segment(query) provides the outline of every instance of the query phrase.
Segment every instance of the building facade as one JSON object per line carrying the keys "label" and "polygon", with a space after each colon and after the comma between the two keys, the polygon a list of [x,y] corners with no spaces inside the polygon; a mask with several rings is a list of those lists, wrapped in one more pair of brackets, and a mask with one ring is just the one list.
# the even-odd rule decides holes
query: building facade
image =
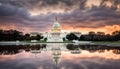
{"label": "building facade", "polygon": [[[41,33],[44,38],[47,38],[47,42],[63,42],[63,38],[66,38],[66,35],[70,33],[65,32],[61,32],[62,30],[61,26],[57,19],[57,17],[53,24],[52,28],[50,32],[40,33],[40,35]],[[81,33],[77,32],[73,32],[71,33],[75,33],[76,36],[80,37]],[[34,35],[35,37],[35,32],[34,34],[32,33],[29,35],[32,36]],[[37,32],[36,35],[38,34]]]}

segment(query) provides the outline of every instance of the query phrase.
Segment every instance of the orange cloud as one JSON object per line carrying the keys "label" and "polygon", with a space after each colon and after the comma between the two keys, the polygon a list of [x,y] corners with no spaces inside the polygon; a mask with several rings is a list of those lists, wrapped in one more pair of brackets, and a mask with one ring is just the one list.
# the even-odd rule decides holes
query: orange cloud
{"label": "orange cloud", "polygon": [[10,25],[0,26],[0,29],[6,30],[10,30],[11,29],[21,31],[25,33],[26,33],[30,32],[30,28],[26,27],[19,27],[18,29],[18,26],[11,24],[13,25]]}
{"label": "orange cloud", "polygon": [[[74,24],[72,23],[72,24],[63,23],[63,24],[61,24],[61,27],[63,32],[64,31],[64,32],[73,32],[73,31],[80,32],[84,34],[88,33],[89,31],[94,31],[94,32],[105,32],[107,34],[107,33],[111,34],[113,32],[117,30],[120,30],[120,25],[111,25],[111,26],[107,26],[107,25],[102,27],[98,27],[98,28],[92,28],[92,27],[79,27],[78,25],[76,28],[75,25],[77,25],[77,23],[74,23]],[[27,27],[27,26],[24,26],[24,27],[23,26],[20,26],[19,27],[14,24],[10,24],[10,25],[2,25],[0,26],[0,29],[3,29],[3,30],[9,30],[10,29],[21,31],[25,33],[29,33],[29,32],[32,32],[35,31],[35,32],[42,32],[42,31],[40,31],[42,29],[39,27],[39,28],[37,28],[36,30],[34,30],[34,28],[33,27]],[[45,31],[44,32],[48,32],[48,31],[51,31],[51,27],[48,27],[49,28],[49,30],[45,28]],[[80,26],[83,25],[79,23]],[[94,26],[95,24],[93,24]],[[91,25],[92,26],[92,24]],[[39,29],[40,29],[40,30]]]}
{"label": "orange cloud", "polygon": [[91,28],[83,27],[85,28],[77,27],[74,28],[73,26],[75,25],[71,26],[70,26],[66,24],[65,26],[65,23],[62,27],[63,30],[70,31],[76,31],[77,32],[78,31],[83,33],[84,34],[88,33],[89,31],[100,32],[105,32],[107,35],[107,33],[111,34],[113,32],[117,30],[120,30],[120,25],[115,25],[109,26],[105,26],[97,28]]}

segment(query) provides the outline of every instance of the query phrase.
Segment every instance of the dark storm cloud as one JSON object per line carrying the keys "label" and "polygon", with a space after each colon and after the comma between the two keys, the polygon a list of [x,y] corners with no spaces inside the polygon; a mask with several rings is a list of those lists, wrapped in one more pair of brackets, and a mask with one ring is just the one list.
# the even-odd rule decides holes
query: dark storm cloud
{"label": "dark storm cloud", "polygon": [[[54,21],[56,16],[57,16],[61,24],[65,24],[70,26],[71,27],[81,27],[85,28],[87,27],[92,28],[96,28],[111,25],[120,25],[120,11],[118,7],[119,5],[120,7],[120,0],[101,0],[101,2],[99,6],[97,6],[93,5],[91,8],[88,6],[87,5],[87,1],[89,0],[0,0],[0,25],[13,25],[13,24],[20,28],[21,27],[25,27],[32,28],[32,30],[40,31],[44,30],[45,32],[46,28],[48,31],[50,26],[51,28],[53,21]],[[112,5],[109,7],[108,8],[106,2],[109,1]]]}
{"label": "dark storm cloud", "polygon": [[[105,2],[104,0],[103,3],[101,1],[102,4],[100,6],[92,6],[92,8],[90,8],[90,9],[83,12],[82,12],[78,9],[73,12],[69,15],[68,14],[68,18],[66,14],[66,16],[67,18],[62,17],[62,20],[60,20],[64,23],[72,24],[70,25],[73,26],[75,25],[77,27],[85,27],[96,28],[105,26],[110,25],[120,25],[120,11],[116,11],[119,9],[115,8],[111,7],[113,6],[109,7],[105,6],[107,5],[103,5],[104,1]],[[111,1],[114,3],[116,2]]]}
{"label": "dark storm cloud", "polygon": [[[44,27],[47,27],[47,24],[44,23],[49,23],[50,22],[50,18],[48,18],[48,16],[44,16],[40,15],[42,16],[31,17],[29,13],[28,14],[28,10],[23,7],[13,6],[13,4],[10,4],[12,3],[6,0],[4,1],[2,0],[1,2],[2,4],[0,6],[0,25],[3,26],[11,25],[15,25],[19,28],[26,27],[35,29],[38,28],[37,30],[43,30]],[[50,16],[52,15],[48,15]]]}
{"label": "dark storm cloud", "polygon": [[14,6],[2,4],[0,7],[0,23],[4,22],[2,23],[7,22],[5,23],[13,22],[17,23],[18,22],[23,22],[23,20],[28,18],[29,16],[30,15],[26,12],[28,11],[23,8],[21,8],[21,9]]}
{"label": "dark storm cloud", "polygon": [[[50,18],[52,18],[50,16],[52,15],[45,15],[47,16],[42,15],[34,17],[30,17],[30,13],[29,15],[27,8],[26,10],[26,7],[30,7],[25,4],[23,4],[24,2],[27,3],[25,1],[21,0],[1,0],[0,3],[1,3],[0,8],[0,23],[1,27],[3,24],[4,26],[7,25],[13,25],[14,24],[18,27],[22,27],[20,28],[24,27],[28,27],[32,28],[36,30],[36,29],[39,30],[46,30],[42,28],[46,28],[44,27],[48,28],[46,27],[50,24],[45,24],[51,22]],[[31,3],[36,4],[37,2],[37,0],[35,0],[35,2],[32,0],[28,0],[29,5],[30,3],[33,4]]]}
{"label": "dark storm cloud", "polygon": [[[71,7],[76,5],[79,6],[81,7],[79,8],[84,8],[86,4],[86,1],[88,0],[1,0],[0,2],[4,4],[6,4],[18,7],[24,7],[28,9],[32,9],[31,10],[35,8],[41,9],[50,8],[48,7],[53,7],[54,8],[56,6],[59,8],[67,10],[70,9],[68,10],[73,9]],[[61,5],[62,6],[58,7],[59,3]]]}

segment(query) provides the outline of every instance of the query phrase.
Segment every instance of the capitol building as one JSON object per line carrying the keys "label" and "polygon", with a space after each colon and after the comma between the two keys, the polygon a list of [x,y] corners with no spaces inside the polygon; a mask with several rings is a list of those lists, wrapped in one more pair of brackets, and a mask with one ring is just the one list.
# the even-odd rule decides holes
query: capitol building
{"label": "capitol building", "polygon": [[[70,33],[64,32],[62,32],[62,28],[59,22],[58,23],[58,19],[56,18],[53,24],[52,28],[50,32],[45,32],[40,34],[45,38],[47,38],[47,42],[63,42],[63,38],[66,38],[66,35]],[[37,36],[35,35],[39,34],[41,33],[33,32],[29,34],[31,35],[29,36]],[[80,37],[81,33],[77,32],[71,32],[73,33],[77,36]]]}

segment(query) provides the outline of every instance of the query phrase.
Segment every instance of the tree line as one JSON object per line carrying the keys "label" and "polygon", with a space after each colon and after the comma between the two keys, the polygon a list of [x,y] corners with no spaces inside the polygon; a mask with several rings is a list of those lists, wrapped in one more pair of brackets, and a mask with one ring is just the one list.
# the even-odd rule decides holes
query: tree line
{"label": "tree line", "polygon": [[87,34],[81,34],[81,36],[79,37],[77,36],[73,33],[67,34],[66,39],[68,39],[70,41],[74,40],[85,41],[116,41],[120,40],[120,31],[115,31],[111,33],[113,34],[106,34],[103,32],[98,32],[96,33],[92,31],[91,31]]}
{"label": "tree line", "polygon": [[[74,40],[85,41],[116,41],[120,40],[120,31],[115,31],[111,34],[106,34],[103,32],[98,32],[96,33],[92,31],[87,34],[80,34],[82,35],[78,37],[78,35],[77,37],[75,33],[71,33],[66,35],[66,39],[70,41]],[[30,34],[26,33],[28,34],[22,34],[24,33],[16,30],[0,30],[0,41],[11,41],[22,40],[20,41],[25,40],[39,40],[45,38],[40,34],[39,34],[35,36],[30,36]],[[47,38],[44,39],[47,40]],[[65,41],[65,38],[64,39]]]}
{"label": "tree line", "polygon": [[30,36],[30,34],[26,33],[28,34],[22,34],[24,33],[16,30],[0,30],[0,41],[11,41],[22,40],[20,41],[25,40],[39,40],[43,38],[44,37],[39,34],[35,36]]}

